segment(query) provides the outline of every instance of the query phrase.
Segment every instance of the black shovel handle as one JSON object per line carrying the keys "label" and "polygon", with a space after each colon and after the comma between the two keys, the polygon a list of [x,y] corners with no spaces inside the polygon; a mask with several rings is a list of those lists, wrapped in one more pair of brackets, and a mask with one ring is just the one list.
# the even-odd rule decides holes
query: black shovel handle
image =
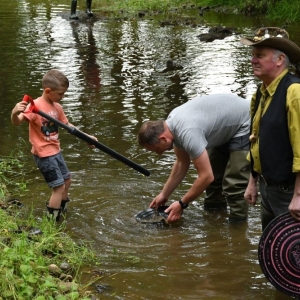
{"label": "black shovel handle", "polygon": [[76,129],[75,127],[69,126],[65,124],[45,113],[41,111],[35,106],[33,101],[31,97],[27,95],[26,94],[23,99],[25,101],[30,101],[32,106],[31,111],[40,115],[52,122],[68,131],[70,134],[74,135],[89,144],[93,145],[97,148],[115,158],[120,161],[139,172],[146,176],[150,176],[150,172],[146,169],[130,160],[122,155],[106,146],[83,132]]}

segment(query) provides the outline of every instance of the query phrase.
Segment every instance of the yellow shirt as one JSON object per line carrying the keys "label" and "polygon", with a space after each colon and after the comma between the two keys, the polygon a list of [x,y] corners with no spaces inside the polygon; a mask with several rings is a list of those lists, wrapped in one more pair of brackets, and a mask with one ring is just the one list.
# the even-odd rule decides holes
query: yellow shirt
{"label": "yellow shirt", "polygon": [[[286,106],[288,123],[289,135],[293,151],[293,165],[292,172],[300,172],[300,84],[293,84],[288,87],[287,93]],[[262,173],[260,160],[259,153],[259,130],[260,120],[268,108],[272,100],[276,90],[281,80],[287,73],[289,69],[285,69],[267,88],[262,84],[260,88],[261,96],[260,102],[254,117],[253,120],[251,135],[254,135],[256,139],[251,142],[250,149],[253,158],[254,164],[253,169],[258,173]],[[255,106],[256,93],[252,96],[251,103],[251,115],[253,115],[254,106]]]}

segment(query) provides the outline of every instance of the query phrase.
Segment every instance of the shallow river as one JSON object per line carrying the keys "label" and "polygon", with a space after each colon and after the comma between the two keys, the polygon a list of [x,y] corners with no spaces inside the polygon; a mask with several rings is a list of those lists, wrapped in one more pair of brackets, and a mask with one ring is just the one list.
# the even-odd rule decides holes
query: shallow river
{"label": "shallow river", "polygon": [[[264,278],[257,260],[257,247],[261,233],[258,207],[251,207],[248,222],[243,224],[226,224],[226,212],[209,213],[203,210],[201,198],[191,204],[177,224],[161,228],[137,223],[133,215],[147,207],[160,190],[168,176],[174,159],[173,153],[169,152],[161,156],[143,151],[136,143],[135,137],[142,122],[151,119],[164,119],[173,108],[198,95],[225,92],[233,92],[249,100],[257,83],[251,72],[248,48],[239,44],[240,34],[210,43],[202,43],[197,36],[215,25],[236,26],[242,34],[251,33],[258,27],[275,25],[266,20],[209,12],[201,17],[190,10],[185,10],[180,14],[197,25],[161,26],[157,19],[113,20],[100,20],[85,22],[71,21],[63,16],[69,12],[70,1],[20,0],[7,2],[0,7],[0,97],[0,143],[1,155],[9,155],[13,149],[19,148],[24,151],[27,163],[28,192],[21,200],[29,207],[34,205],[37,218],[43,214],[50,192],[33,163],[30,151],[27,126],[13,127],[10,121],[10,113],[15,104],[26,94],[36,97],[41,94],[41,78],[46,71],[52,68],[60,68],[70,80],[70,87],[62,104],[71,122],[87,133],[97,136],[99,141],[150,171],[152,176],[146,177],[99,150],[90,150],[85,143],[60,129],[63,154],[73,175],[73,182],[70,192],[71,202],[66,220],[68,230],[78,242],[83,239],[93,243],[99,255],[103,277],[98,283],[107,287],[98,297],[102,299],[184,299],[290,299],[276,289]],[[178,189],[173,194],[169,202],[179,199],[191,185],[197,174],[192,167],[190,172]],[[295,42],[300,42],[299,29],[291,25],[288,29]],[[167,60],[172,60],[182,68],[165,72]],[[80,1],[78,10],[84,10],[84,1]],[[88,270],[84,277],[88,279]]]}

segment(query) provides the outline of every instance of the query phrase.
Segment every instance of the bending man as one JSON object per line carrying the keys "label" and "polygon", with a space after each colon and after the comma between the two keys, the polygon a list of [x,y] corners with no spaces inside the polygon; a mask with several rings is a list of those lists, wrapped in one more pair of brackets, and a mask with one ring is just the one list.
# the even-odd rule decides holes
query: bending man
{"label": "bending man", "polygon": [[197,97],[174,109],[169,115],[166,121],[148,121],[144,123],[138,133],[138,143],[147,150],[161,154],[168,150],[174,149],[176,159],[170,175],[161,192],[151,202],[150,207],[156,207],[164,205],[168,200],[171,194],[184,178],[188,171],[191,160],[196,170],[198,175],[192,186],[180,200],[173,203],[165,212],[169,213],[168,222],[173,222],[179,219],[183,209],[187,207],[190,202],[194,200],[206,190],[206,194],[204,202],[204,208],[210,210],[226,210],[228,205],[230,209],[229,222],[238,222],[247,220],[248,206],[243,196],[249,179],[250,165],[246,158],[249,147],[249,130],[250,126],[249,101],[232,94],[214,94],[206,96]]}

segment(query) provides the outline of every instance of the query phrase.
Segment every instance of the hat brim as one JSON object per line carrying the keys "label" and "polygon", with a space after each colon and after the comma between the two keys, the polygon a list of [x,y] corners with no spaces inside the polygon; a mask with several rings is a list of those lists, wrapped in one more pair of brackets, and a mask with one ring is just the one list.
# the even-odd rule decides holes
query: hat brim
{"label": "hat brim", "polygon": [[289,212],[277,217],[267,226],[262,235],[259,243],[258,254],[259,263],[264,274],[271,284],[279,290],[293,297],[299,297],[300,293],[300,222],[293,218]]}
{"label": "hat brim", "polygon": [[272,37],[259,41],[254,41],[253,39],[247,38],[243,38],[239,41],[243,44],[248,46],[263,47],[267,47],[279,50],[283,52],[287,55],[288,55],[290,62],[294,64],[298,63],[300,60],[300,48],[295,43],[290,40],[284,38],[278,37]]}

